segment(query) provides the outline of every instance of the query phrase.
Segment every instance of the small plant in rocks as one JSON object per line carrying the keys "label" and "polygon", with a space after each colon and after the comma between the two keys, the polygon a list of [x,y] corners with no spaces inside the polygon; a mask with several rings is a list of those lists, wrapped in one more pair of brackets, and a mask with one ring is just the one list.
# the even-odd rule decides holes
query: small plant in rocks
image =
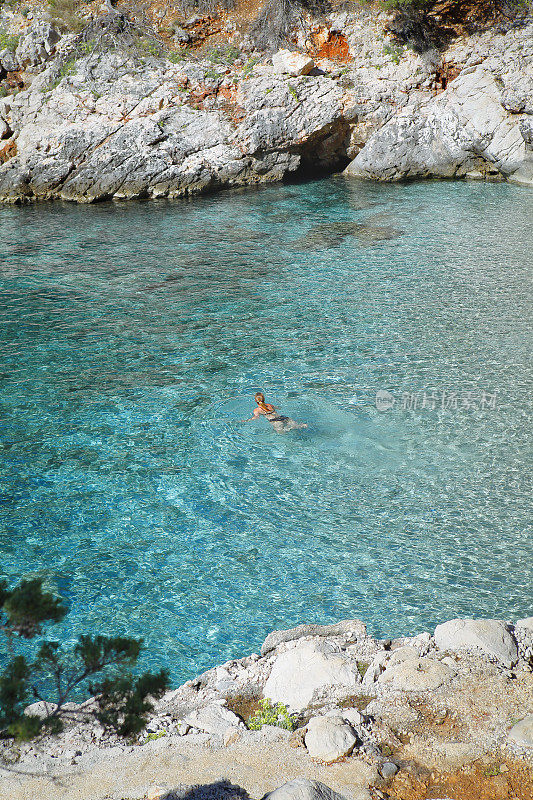
{"label": "small plant in rocks", "polygon": [[280,703],[273,704],[269,698],[263,698],[259,703],[259,710],[249,719],[248,724],[249,729],[254,730],[260,730],[264,725],[279,727],[291,731],[295,730],[296,724],[294,716],[290,715],[286,706]]}
{"label": "small plant in rocks", "polygon": [[11,52],[15,52],[20,38],[18,35],[10,34],[4,31],[0,30],[0,50],[8,49]]}
{"label": "small plant in rocks", "polygon": [[[153,708],[151,700],[160,698],[169,686],[169,673],[165,668],[156,673],[149,672],[136,676],[132,671],[142,647],[142,640],[118,636],[80,635],[72,648],[66,648],[44,635],[47,625],[62,622],[68,611],[63,599],[44,589],[40,579],[21,580],[15,587],[0,579],[0,632],[5,638],[5,646],[0,648],[0,738],[23,740],[31,739],[42,733],[57,733],[62,729],[64,721],[72,712],[69,702],[93,696],[93,701],[83,713],[83,717],[95,719],[106,729],[124,737],[133,738],[143,729]],[[40,713],[28,713],[25,709],[34,700],[43,701]]]}

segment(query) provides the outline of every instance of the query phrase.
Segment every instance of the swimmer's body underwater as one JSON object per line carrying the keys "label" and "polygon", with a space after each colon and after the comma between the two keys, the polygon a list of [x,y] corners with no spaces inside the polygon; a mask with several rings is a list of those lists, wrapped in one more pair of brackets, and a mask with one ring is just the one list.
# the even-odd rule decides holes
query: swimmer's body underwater
{"label": "swimmer's body underwater", "polygon": [[253,416],[244,421],[251,421],[259,419],[261,416],[265,416],[268,421],[276,431],[280,433],[295,429],[306,428],[307,424],[303,423],[299,423],[289,417],[278,414],[276,408],[271,404],[266,402],[263,393],[257,392],[254,397],[258,407],[253,412]]}

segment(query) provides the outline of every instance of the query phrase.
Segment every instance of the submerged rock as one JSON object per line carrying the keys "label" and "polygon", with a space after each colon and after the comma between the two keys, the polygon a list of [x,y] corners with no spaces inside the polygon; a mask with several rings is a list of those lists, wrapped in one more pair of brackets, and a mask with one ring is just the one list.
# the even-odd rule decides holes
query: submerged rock
{"label": "submerged rock", "polygon": [[330,223],[322,223],[314,227],[295,242],[294,246],[298,249],[307,249],[311,250],[333,248],[339,246],[349,237],[354,237],[362,244],[370,244],[397,238],[402,235],[401,231],[391,226],[375,224],[369,221],[357,222],[350,220],[337,220]]}

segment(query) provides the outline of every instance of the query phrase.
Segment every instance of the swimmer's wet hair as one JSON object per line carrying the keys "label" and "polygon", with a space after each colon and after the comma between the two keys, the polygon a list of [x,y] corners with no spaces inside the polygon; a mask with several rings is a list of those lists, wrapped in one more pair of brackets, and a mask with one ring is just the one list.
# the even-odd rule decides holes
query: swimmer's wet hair
{"label": "swimmer's wet hair", "polygon": [[266,403],[265,399],[264,394],[260,392],[256,392],[254,398],[261,409],[266,412],[271,412],[275,411],[275,407],[270,403]]}

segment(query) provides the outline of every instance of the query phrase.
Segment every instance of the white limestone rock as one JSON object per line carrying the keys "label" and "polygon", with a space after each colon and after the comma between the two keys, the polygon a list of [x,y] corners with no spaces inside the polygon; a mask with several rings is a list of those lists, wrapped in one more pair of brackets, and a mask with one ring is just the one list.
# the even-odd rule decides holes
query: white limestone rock
{"label": "white limestone rock", "polygon": [[307,75],[315,66],[313,59],[304,54],[290,51],[286,49],[281,49],[272,56],[272,61],[275,73],[282,74],[288,74],[293,77],[303,75]]}
{"label": "white limestone rock", "polygon": [[452,668],[430,658],[423,658],[415,657],[402,660],[387,667],[378,681],[381,685],[387,686],[395,690],[412,691],[432,691],[451,679],[457,673]]}
{"label": "white limestone rock", "polygon": [[387,667],[397,664],[399,664],[409,660],[418,659],[420,655],[417,649],[409,645],[407,645],[394,649],[387,662]]}
{"label": "white limestone rock", "polygon": [[309,754],[313,758],[327,763],[331,763],[343,757],[351,754],[357,742],[357,737],[352,727],[339,716],[322,716],[311,718],[308,723],[304,741]]}
{"label": "white limestone rock", "polygon": [[229,728],[244,730],[245,726],[241,719],[228,709],[217,703],[212,703],[204,707],[196,710],[187,715],[183,720],[183,724],[188,725],[203,732],[224,737]]}
{"label": "white limestone rock", "polygon": [[32,65],[33,66],[43,63],[51,58],[60,39],[61,35],[53,23],[45,21],[39,21],[31,26],[27,33],[21,37],[16,49],[15,57],[20,66]]}
{"label": "white limestone rock", "polygon": [[514,725],[508,735],[508,741],[513,744],[525,749],[533,749],[533,714],[530,714],[522,720]]}
{"label": "white limestone rock", "polygon": [[264,795],[263,800],[347,800],[343,796],[337,793],[321,782],[300,778],[289,782],[269,793]]}
{"label": "white limestone rock", "polygon": [[367,634],[366,625],[359,620],[355,619],[353,620],[344,620],[330,625],[304,624],[291,629],[276,631],[271,632],[265,640],[261,648],[261,655],[265,655],[275,649],[281,644],[287,642],[297,640],[304,637],[319,637],[324,638],[339,637],[349,642],[354,642],[365,638]]}
{"label": "white limestone rock", "polygon": [[525,183],[529,157],[520,127],[524,115],[509,113],[502,104],[501,89],[494,75],[482,65],[472,70],[465,70],[440,94],[421,104],[414,102],[409,104],[372,135],[345,172],[348,176],[393,180],[434,176],[445,178],[456,176],[460,177],[484,164],[513,181],[514,173]]}
{"label": "white limestone rock", "polygon": [[533,617],[526,618],[520,619],[515,623],[515,632],[523,638],[533,639]]}
{"label": "white limestone rock", "polygon": [[355,687],[360,679],[354,665],[343,655],[330,652],[314,642],[308,642],[291,649],[277,657],[263,690],[263,696],[275,702],[285,703],[292,711],[300,711],[308,706],[317,690],[332,686]]}
{"label": "white limestone rock", "polygon": [[363,723],[363,716],[359,710],[355,708],[346,708],[339,711],[339,713],[343,720],[350,724],[355,730]]}
{"label": "white limestone rock", "polygon": [[502,663],[505,667],[510,667],[516,663],[518,655],[516,643],[504,622],[496,620],[455,619],[438,625],[435,630],[435,643],[440,650],[462,651],[480,651]]}
{"label": "white limestone rock", "polygon": [[225,97],[218,106],[213,94],[209,108],[192,106],[181,84],[186,78],[191,90],[203,89],[211,80],[214,93],[224,74],[212,80],[200,63],[187,63],[170,69],[166,62],[154,62],[141,71],[116,53],[83,57],[76,64],[75,73],[63,77],[53,91],[46,91],[58,76],[56,62],[35,78],[31,86],[12,99],[9,124],[16,142],[16,154],[0,166],[0,201],[59,198],[89,203],[103,198],[176,197],[222,187],[277,180],[298,169],[310,143],[314,159],[320,164],[335,163],[343,149],[346,131],[343,113],[343,91],[330,77],[318,76],[294,80],[290,87],[280,75],[251,77],[231,89],[238,119],[229,114]]}
{"label": "white limestone rock", "polygon": [[365,673],[362,680],[362,684],[364,687],[371,688],[378,679],[382,672],[389,657],[389,653],[386,651],[379,651],[374,656]]}

